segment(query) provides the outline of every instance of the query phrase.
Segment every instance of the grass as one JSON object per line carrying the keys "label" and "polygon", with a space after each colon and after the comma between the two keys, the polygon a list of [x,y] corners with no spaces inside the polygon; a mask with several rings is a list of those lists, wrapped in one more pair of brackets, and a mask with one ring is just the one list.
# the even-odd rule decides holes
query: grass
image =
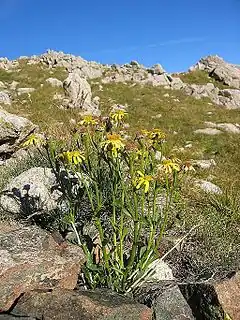
{"label": "grass", "polygon": [[[184,160],[195,159],[214,159],[217,165],[208,170],[196,170],[195,177],[210,180],[218,185],[224,190],[233,188],[234,192],[227,197],[232,200],[240,191],[240,168],[239,164],[240,154],[240,142],[239,135],[226,133],[216,136],[211,136],[195,134],[194,130],[205,127],[204,121],[219,122],[240,123],[240,110],[227,110],[212,104],[209,99],[196,100],[177,90],[168,90],[161,87],[142,86],[132,83],[124,84],[120,83],[102,84],[103,90],[99,90],[100,80],[93,80],[92,85],[93,95],[100,96],[100,106],[103,114],[108,112],[112,105],[116,103],[128,106],[130,129],[135,132],[143,128],[160,128],[166,132],[169,152]],[[193,238],[194,243],[199,243],[193,250],[187,245],[186,249],[195,259],[198,270],[211,270],[211,266],[224,266],[228,265],[239,268],[239,261],[237,257],[237,252],[240,241],[239,236],[239,222],[240,212],[238,204],[229,211],[229,203],[221,197],[215,197],[215,204],[202,193],[197,192],[190,183],[182,189],[183,197],[179,205],[180,219],[178,223],[181,228],[175,226],[173,231],[181,235],[183,231],[198,223],[201,225]],[[61,110],[59,101],[53,101],[53,94],[63,92],[61,88],[54,88],[44,82],[48,77],[55,77],[62,80],[68,75],[63,69],[49,69],[36,65],[28,66],[25,60],[20,65],[23,71],[10,73],[0,70],[0,80],[9,83],[14,80],[19,82],[18,87],[33,87],[37,90],[31,94],[31,99],[27,96],[15,97],[12,106],[5,106],[8,111],[27,117],[40,126],[40,129],[61,139],[71,135],[72,119],[77,122],[79,118],[79,110]],[[189,83],[205,84],[210,82],[222,89],[227,87],[212,79],[204,71],[195,71],[180,76],[183,81]],[[191,148],[184,148],[189,142],[193,144]],[[240,203],[239,196],[235,202]]]}

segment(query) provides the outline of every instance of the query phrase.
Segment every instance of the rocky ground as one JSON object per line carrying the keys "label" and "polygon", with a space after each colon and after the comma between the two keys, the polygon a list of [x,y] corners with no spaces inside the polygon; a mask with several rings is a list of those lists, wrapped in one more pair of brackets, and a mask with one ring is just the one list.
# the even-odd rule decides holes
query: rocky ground
{"label": "rocky ground", "polygon": [[[0,58],[0,187],[1,191],[0,234],[0,319],[26,318],[31,319],[79,319],[79,313],[82,319],[220,319],[240,319],[239,275],[240,171],[239,167],[240,145],[240,68],[216,56],[203,58],[186,73],[168,74],[160,64],[147,69],[135,61],[122,65],[103,65],[59,52],[50,51],[40,56],[22,57],[14,61]],[[32,214],[47,214],[57,207],[60,194],[53,188],[56,184],[55,178],[45,161],[34,154],[30,156],[19,148],[22,142],[33,133],[50,135],[66,140],[75,125],[83,114],[103,115],[115,104],[124,104],[129,114],[129,127],[135,132],[143,127],[152,128],[159,127],[166,132],[170,151],[182,159],[191,161],[196,171],[182,190],[169,224],[162,250],[162,255],[173,246],[193,228],[193,232],[170,254],[160,269],[157,280],[135,294],[138,302],[109,292],[76,290],[78,276],[84,260],[83,254],[77,246],[67,243],[57,231],[58,216],[51,221],[51,234],[32,224]],[[48,221],[40,221],[39,225],[47,227]],[[29,207],[29,195],[34,201]]]}

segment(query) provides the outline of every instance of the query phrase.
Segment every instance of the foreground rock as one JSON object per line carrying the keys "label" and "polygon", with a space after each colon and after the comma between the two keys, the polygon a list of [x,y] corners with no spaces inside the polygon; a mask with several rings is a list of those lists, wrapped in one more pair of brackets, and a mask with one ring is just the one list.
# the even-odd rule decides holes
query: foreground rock
{"label": "foreground rock", "polygon": [[218,194],[218,195],[222,194],[222,190],[216,185],[209,181],[204,180],[200,179],[198,180],[196,180],[194,184],[195,184],[195,186],[199,188],[203,191],[207,193],[214,194]]}
{"label": "foreground rock", "polygon": [[17,214],[22,216],[26,218],[31,216],[31,215],[44,213],[49,212],[57,208],[57,201],[61,195],[59,191],[55,190],[56,191],[52,190],[56,184],[56,178],[54,174],[50,168],[34,167],[24,172],[18,176],[13,179],[4,189],[0,198],[0,204],[4,211],[6,211],[12,214]]}
{"label": "foreground rock", "polygon": [[145,306],[137,303],[125,297],[106,291],[81,291],[59,290],[55,290],[51,292],[31,292],[24,295],[18,302],[16,306],[11,313],[15,315],[21,315],[30,316],[38,319],[51,320],[53,319],[57,320],[68,319],[76,320],[80,319],[89,320],[127,320],[152,320],[152,311]]}
{"label": "foreground rock", "polygon": [[1,258],[0,263],[0,310],[5,311],[9,310],[15,301],[24,293],[32,290],[39,289],[48,290],[57,287],[67,289],[72,289],[76,286],[78,275],[80,268],[84,261],[84,257],[81,249],[77,246],[67,245],[63,243],[60,244],[55,241],[51,235],[42,230],[37,227],[24,227],[9,231],[4,232],[0,226],[0,254]]}
{"label": "foreground rock", "polygon": [[67,104],[69,108],[78,108],[82,110],[83,112],[92,114],[97,115],[99,115],[98,103],[97,105],[92,99],[92,95],[91,88],[89,84],[86,79],[82,78],[80,74],[77,72],[71,72],[68,77],[64,80],[63,85],[65,92],[67,98],[68,96],[69,100]]}
{"label": "foreground rock", "polygon": [[9,113],[7,111],[0,109],[0,161],[9,158],[17,149],[22,142],[32,133],[36,130],[37,126],[25,118]]}
{"label": "foreground rock", "polygon": [[239,320],[240,318],[240,274],[238,273],[227,280],[220,281],[216,283],[189,284],[180,286],[181,291],[189,304],[191,308],[196,319],[213,319],[220,320],[224,319]]}
{"label": "foreground rock", "polygon": [[157,320],[192,320],[196,319],[193,316],[191,309],[186,301],[183,296],[177,285],[173,286],[171,286],[168,288],[161,294],[157,297],[154,304],[155,318]]}

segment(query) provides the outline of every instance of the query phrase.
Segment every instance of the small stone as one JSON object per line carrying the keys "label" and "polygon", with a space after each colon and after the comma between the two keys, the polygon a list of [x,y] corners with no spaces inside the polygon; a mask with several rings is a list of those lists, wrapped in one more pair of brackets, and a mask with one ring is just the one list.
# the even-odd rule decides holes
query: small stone
{"label": "small stone", "polygon": [[45,80],[47,81],[46,82],[50,84],[51,86],[56,87],[63,87],[63,85],[62,81],[59,80],[55,78],[49,78]]}
{"label": "small stone", "polygon": [[207,193],[218,194],[222,194],[222,190],[218,186],[211,182],[204,180],[196,180],[195,183],[195,185],[205,192]]}
{"label": "small stone", "polygon": [[17,91],[18,95],[27,94],[29,94],[35,91],[37,89],[33,88],[18,88]]}

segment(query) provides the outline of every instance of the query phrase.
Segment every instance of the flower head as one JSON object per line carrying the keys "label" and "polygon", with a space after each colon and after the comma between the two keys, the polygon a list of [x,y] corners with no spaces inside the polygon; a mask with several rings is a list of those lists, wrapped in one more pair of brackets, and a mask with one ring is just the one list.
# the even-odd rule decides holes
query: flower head
{"label": "flower head", "polygon": [[113,121],[118,124],[122,122],[124,118],[125,116],[126,118],[127,112],[123,111],[125,110],[120,109],[118,110],[117,110],[111,113],[110,116]]}
{"label": "flower head", "polygon": [[155,141],[157,141],[164,140],[166,137],[165,133],[160,130],[161,129],[154,129],[150,132],[149,133],[149,138]]}
{"label": "flower head", "polygon": [[137,190],[141,188],[144,188],[144,192],[147,193],[148,193],[150,185],[150,181],[151,183],[154,179],[153,177],[148,175],[144,175],[141,171],[137,171],[138,176],[140,176],[136,179],[135,184],[135,186]]}
{"label": "flower head", "polygon": [[183,164],[181,170],[182,168],[182,171],[186,173],[191,171],[195,172],[196,171],[194,167],[193,166],[190,161],[188,161]]}
{"label": "flower head", "polygon": [[63,163],[68,164],[76,164],[74,165],[81,164],[85,159],[85,157],[83,152],[77,150],[75,151],[68,151],[64,152],[59,155],[58,154],[58,159],[62,161]]}
{"label": "flower head", "polygon": [[97,121],[91,116],[93,115],[86,115],[83,119],[79,124],[85,126],[93,126],[97,124]]}
{"label": "flower head", "polygon": [[161,172],[162,170],[165,171],[166,174],[171,174],[172,172],[176,172],[180,171],[180,167],[178,163],[176,163],[178,162],[173,160],[175,159],[163,159],[161,164],[158,167],[158,168]]}
{"label": "flower head", "polygon": [[113,157],[117,157],[119,151],[123,150],[125,146],[123,142],[122,143],[122,138],[117,134],[108,134],[107,136],[107,140],[102,142],[101,145],[103,147],[104,151],[109,151],[112,153]]}
{"label": "flower head", "polygon": [[33,146],[31,145],[37,146],[41,145],[44,141],[42,137],[39,135],[33,134],[32,133],[24,143],[22,143],[22,147],[26,147]]}

